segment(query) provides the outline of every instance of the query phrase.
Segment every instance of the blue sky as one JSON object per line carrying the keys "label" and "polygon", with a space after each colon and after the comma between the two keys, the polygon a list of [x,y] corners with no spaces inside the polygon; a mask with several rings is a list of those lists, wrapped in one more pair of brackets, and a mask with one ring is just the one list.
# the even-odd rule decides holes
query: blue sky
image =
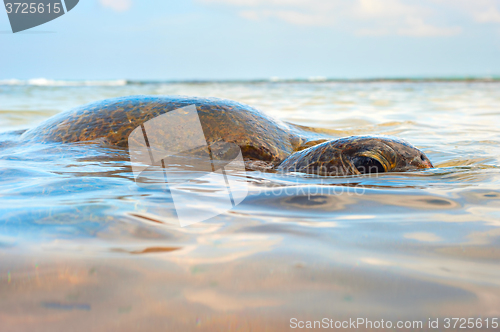
{"label": "blue sky", "polygon": [[55,20],[24,32],[12,34],[6,12],[0,13],[0,36],[2,52],[0,64],[0,79],[25,79],[42,77],[53,79],[147,79],[153,80],[206,79],[253,79],[274,77],[287,78],[304,78],[316,76],[342,78],[457,76],[500,76],[500,0],[208,0],[80,0],[79,4],[70,12]]}

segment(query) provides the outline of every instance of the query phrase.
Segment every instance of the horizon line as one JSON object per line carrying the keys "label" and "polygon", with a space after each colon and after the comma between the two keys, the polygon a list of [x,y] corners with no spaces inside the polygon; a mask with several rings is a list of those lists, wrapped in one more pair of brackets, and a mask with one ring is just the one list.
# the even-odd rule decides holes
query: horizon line
{"label": "horizon line", "polygon": [[103,84],[116,86],[121,85],[166,84],[198,84],[221,83],[326,83],[330,82],[347,83],[360,83],[393,82],[397,83],[412,82],[416,83],[421,82],[429,83],[436,82],[463,82],[467,83],[472,82],[500,82],[500,75],[484,76],[474,76],[419,76],[413,77],[409,76],[391,77],[344,78],[335,78],[319,76],[313,76],[305,78],[282,78],[278,77],[245,79],[122,79],[54,79],[42,78],[20,79],[0,79],[0,85],[19,86],[29,85],[32,86],[47,86],[58,85],[62,86],[67,85],[71,86],[90,85],[99,85]]}

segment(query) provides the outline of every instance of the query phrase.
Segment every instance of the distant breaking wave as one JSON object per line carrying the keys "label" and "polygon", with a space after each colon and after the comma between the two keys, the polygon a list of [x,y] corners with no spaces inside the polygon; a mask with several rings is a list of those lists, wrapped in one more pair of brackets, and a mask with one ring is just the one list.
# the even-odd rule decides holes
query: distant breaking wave
{"label": "distant breaking wave", "polygon": [[500,82],[500,77],[445,77],[401,78],[374,78],[348,79],[330,78],[319,76],[314,76],[307,78],[298,78],[292,79],[286,78],[272,77],[267,79],[217,80],[128,80],[124,79],[110,80],[57,80],[42,78],[37,78],[25,80],[13,79],[0,80],[0,86],[21,86],[74,87],[97,86],[115,86],[138,85],[163,84],[199,84],[222,83],[243,83],[247,84],[258,83],[324,83],[332,82],[343,83],[372,83],[385,82],[402,83],[406,82],[411,83],[448,82]]}
{"label": "distant breaking wave", "polygon": [[54,80],[43,78],[37,78],[33,79],[25,80],[12,79],[4,80],[0,80],[0,85],[9,86],[122,86],[127,85],[127,80]]}

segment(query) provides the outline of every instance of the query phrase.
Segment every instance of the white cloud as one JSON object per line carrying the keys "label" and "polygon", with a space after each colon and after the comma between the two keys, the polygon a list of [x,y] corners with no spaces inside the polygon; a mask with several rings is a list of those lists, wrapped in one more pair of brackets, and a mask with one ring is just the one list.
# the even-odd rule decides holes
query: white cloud
{"label": "white cloud", "polygon": [[353,1],[355,13],[358,17],[367,19],[372,18],[386,18],[418,16],[424,15],[429,13],[429,10],[424,7],[406,4],[398,0],[361,0],[357,1]]}
{"label": "white cloud", "polygon": [[280,11],[276,12],[276,17],[277,17],[289,23],[299,25],[304,25],[315,26],[328,25],[331,23],[328,18],[322,15],[305,13],[303,12],[289,10],[287,11]]}
{"label": "white cloud", "polygon": [[258,20],[262,17],[261,16],[260,12],[253,10],[243,10],[245,11],[240,11],[239,14],[240,16],[249,20]]}
{"label": "white cloud", "polygon": [[126,11],[130,8],[132,4],[132,0],[99,0],[100,4],[105,7],[107,7],[115,11],[121,12]]}
{"label": "white cloud", "polygon": [[328,18],[321,15],[315,14],[306,13],[294,10],[264,10],[260,11],[254,10],[245,10],[239,12],[239,15],[244,18],[255,21],[267,18],[276,18],[289,23],[297,25],[314,26],[326,26],[331,23]]}
{"label": "white cloud", "polygon": [[474,17],[477,22],[484,23],[500,23],[500,13],[499,9],[493,8],[489,9],[489,10],[481,12],[477,12],[474,16]]}
{"label": "white cloud", "polygon": [[368,25],[369,27],[360,28],[356,30],[356,34],[373,36],[390,35],[397,35],[419,37],[430,37],[449,36],[459,34],[462,29],[456,26],[438,26],[427,22],[432,19],[433,13],[429,7],[410,5],[398,0],[358,0],[354,10],[354,17],[360,25]]}
{"label": "white cloud", "polygon": [[433,0],[433,2],[443,5],[447,6],[450,8],[455,8],[459,10],[467,16],[471,17],[475,22],[482,23],[500,23],[500,1],[496,0]]}
{"label": "white cloud", "polygon": [[397,30],[397,34],[401,35],[421,37],[440,36],[450,36],[459,34],[463,30],[459,27],[440,27],[425,23],[422,19],[416,18],[408,18],[407,21],[408,26]]}
{"label": "white cloud", "polygon": [[451,23],[458,13],[473,22],[480,23],[500,23],[500,1],[496,0],[421,0],[417,1],[403,0],[197,0],[200,2],[211,5],[224,5],[234,8],[240,17],[251,20],[279,20],[295,25],[318,26],[333,26],[362,35],[397,35],[417,37],[437,37],[457,35],[463,31],[461,27]]}

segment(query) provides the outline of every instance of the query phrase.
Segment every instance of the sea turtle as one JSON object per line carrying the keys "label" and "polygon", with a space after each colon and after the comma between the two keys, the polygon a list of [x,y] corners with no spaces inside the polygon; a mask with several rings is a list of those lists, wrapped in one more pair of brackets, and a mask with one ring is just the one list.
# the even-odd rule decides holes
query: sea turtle
{"label": "sea turtle", "polygon": [[[337,139],[319,134],[305,127],[290,124],[277,120],[254,108],[234,101],[222,99],[175,96],[130,96],[104,100],[79,107],[53,116],[38,126],[23,133],[20,140],[33,140],[39,142],[95,142],[127,148],[129,136],[134,130],[150,120],[171,111],[195,104],[206,141],[210,147],[221,142],[232,143],[240,147],[244,159],[249,165],[264,164],[268,169],[301,172],[323,175],[353,175],[366,173],[415,170],[433,167],[431,163],[424,153],[403,140],[381,136],[354,136]],[[164,141],[168,143],[169,132],[163,132]]]}

